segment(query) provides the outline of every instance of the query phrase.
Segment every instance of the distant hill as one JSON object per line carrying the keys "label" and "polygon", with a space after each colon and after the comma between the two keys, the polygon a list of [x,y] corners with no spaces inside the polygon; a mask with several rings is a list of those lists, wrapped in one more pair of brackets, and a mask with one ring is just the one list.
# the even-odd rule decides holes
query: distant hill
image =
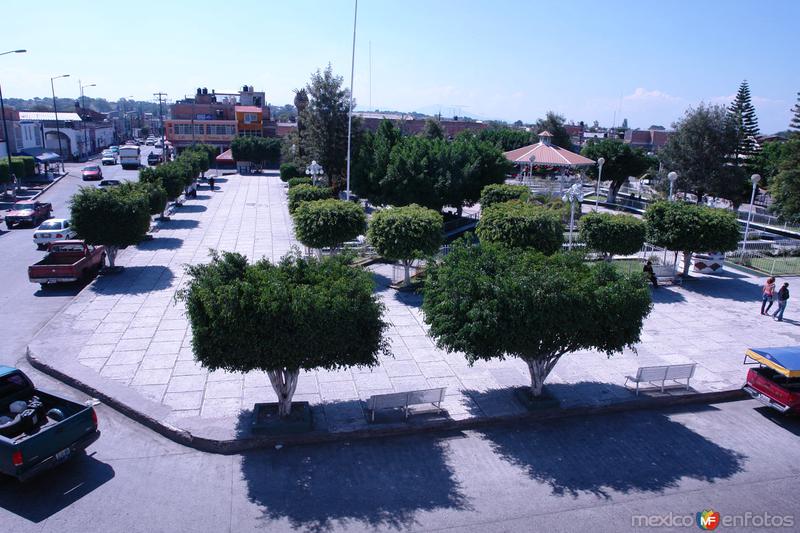
{"label": "distant hill", "polygon": [[[93,98],[86,96],[84,100],[87,108],[101,113],[106,113],[118,110],[137,111],[158,114],[158,104],[153,102],[122,99],[118,101],[109,101],[103,98]],[[53,111],[53,101],[51,97],[36,97],[31,99],[13,98],[4,98],[5,105],[13,107],[17,110],[36,111]],[[67,98],[56,98],[57,110],[63,112],[71,112],[75,111],[77,99]]]}

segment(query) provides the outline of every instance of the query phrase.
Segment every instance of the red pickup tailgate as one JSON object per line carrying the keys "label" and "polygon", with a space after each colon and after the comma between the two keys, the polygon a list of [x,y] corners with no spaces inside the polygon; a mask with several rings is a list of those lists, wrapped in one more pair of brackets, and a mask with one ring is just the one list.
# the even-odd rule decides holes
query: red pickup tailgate
{"label": "red pickup tailgate", "polygon": [[[790,384],[788,380],[770,369],[762,368],[753,368],[748,371],[745,389],[749,388],[767,398],[759,398],[750,391],[746,391],[764,403],[781,411],[796,410],[800,409],[800,391],[795,383]],[[787,381],[784,385],[777,383],[776,380]]]}

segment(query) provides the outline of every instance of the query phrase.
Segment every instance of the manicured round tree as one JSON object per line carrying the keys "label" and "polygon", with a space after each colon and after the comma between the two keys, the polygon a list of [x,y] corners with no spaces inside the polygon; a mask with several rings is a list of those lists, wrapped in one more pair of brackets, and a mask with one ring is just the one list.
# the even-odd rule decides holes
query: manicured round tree
{"label": "manicured round tree", "polygon": [[166,192],[167,202],[175,201],[185,189],[188,174],[191,173],[191,168],[187,165],[176,161],[162,164],[156,167],[148,167],[141,169],[139,177],[139,181],[143,183],[150,183],[161,187]]}
{"label": "manicured round tree", "polygon": [[118,187],[118,189],[129,190],[134,193],[139,192],[145,195],[148,199],[149,211],[151,215],[159,215],[163,213],[167,203],[167,197],[166,192],[161,186],[159,182],[126,182]]}
{"label": "manicured round tree", "polygon": [[72,227],[79,237],[89,244],[105,246],[110,268],[115,269],[115,259],[119,248],[139,243],[144,237],[150,227],[150,206],[149,199],[143,191],[126,188],[99,189],[84,187],[72,197],[70,205]]}
{"label": "manicured round tree", "polygon": [[282,181],[287,182],[293,178],[301,177],[304,175],[300,170],[295,164],[291,163],[284,163],[280,165],[280,177]]}
{"label": "manicured round tree", "polygon": [[303,259],[297,255],[287,255],[276,265],[264,260],[251,264],[240,254],[226,252],[221,255],[213,253],[211,263],[187,267],[189,284],[177,294],[185,302],[192,331],[192,345],[196,359],[209,370],[223,369],[230,372],[265,371],[279,399],[279,415],[289,416],[300,371],[320,368],[335,370],[352,366],[376,366],[380,353],[389,353],[384,334],[388,326],[382,319],[383,306],[373,291],[374,283],[369,272],[346,265],[340,258]]}
{"label": "manicured round tree", "polygon": [[581,238],[589,248],[601,252],[609,262],[614,255],[628,255],[638,253],[644,244],[646,228],[646,224],[640,219],[630,215],[605,213],[588,213],[583,216],[579,224]]}
{"label": "manicured round tree", "polygon": [[312,179],[309,177],[293,177],[288,180],[288,188],[290,189],[300,185],[312,185]]}
{"label": "manicured round tree", "polygon": [[329,247],[334,255],[336,250],[342,243],[352,240],[366,232],[367,226],[366,214],[361,206],[356,203],[333,199],[327,199],[303,202],[296,208],[292,214],[295,232],[298,240],[308,247],[318,249],[321,257],[321,249]]}
{"label": "manicured round tree", "polygon": [[443,229],[443,216],[436,211],[414,204],[407,206],[380,210],[373,215],[370,221],[368,233],[369,242],[374,246],[378,254],[390,260],[400,260],[405,268],[404,281],[406,285],[410,282],[410,266],[413,260],[432,256],[438,251],[442,241]]}
{"label": "manicured round tree", "polygon": [[547,254],[552,254],[559,250],[563,242],[563,226],[559,212],[541,207],[523,203],[518,201],[511,201],[493,205],[484,211],[475,231],[482,242],[499,244],[515,248],[533,248]]}
{"label": "manicured round tree", "polygon": [[531,379],[531,393],[534,398],[541,396],[544,381],[562,356],[573,351],[595,349],[611,355],[639,342],[643,320],[652,308],[649,291],[641,275],[623,275],[604,262],[589,267],[580,256],[569,254],[544,255],[536,251],[491,245],[472,246],[465,239],[457,242],[443,260],[429,269],[424,292],[423,310],[429,333],[439,347],[450,352],[463,352],[470,363],[498,358],[518,357],[528,365]]}
{"label": "manicured round tree", "polygon": [[480,202],[482,210],[487,208],[495,204],[514,200],[518,200],[523,202],[527,201],[529,195],[529,191],[528,187],[521,185],[497,184],[491,184],[482,189],[480,198]]}
{"label": "manicured round tree", "polygon": [[293,213],[302,202],[326,199],[332,198],[333,192],[331,188],[325,187],[321,187],[310,185],[298,185],[288,190],[288,208],[290,213]]}
{"label": "manicured round tree", "polygon": [[647,227],[646,236],[648,242],[684,254],[683,276],[688,276],[692,253],[697,252],[723,252],[735,250],[738,246],[740,237],[739,226],[734,212],[705,206],[680,202],[671,202],[661,201],[649,205],[644,216]]}

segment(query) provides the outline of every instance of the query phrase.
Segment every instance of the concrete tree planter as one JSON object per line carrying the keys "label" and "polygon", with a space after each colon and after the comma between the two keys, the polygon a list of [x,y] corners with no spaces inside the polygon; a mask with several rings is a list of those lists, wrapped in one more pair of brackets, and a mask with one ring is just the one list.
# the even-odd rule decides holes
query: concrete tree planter
{"label": "concrete tree planter", "polygon": [[99,274],[104,275],[116,275],[121,273],[125,270],[123,266],[117,265],[113,267],[108,266],[104,267],[99,270]]}
{"label": "concrete tree planter", "polygon": [[530,387],[524,386],[526,387],[519,387],[514,389],[514,396],[524,407],[531,411],[536,411],[544,409],[555,409],[560,407],[560,401],[555,397],[550,394],[546,387],[542,389],[542,394],[538,397],[533,397],[531,391]]}
{"label": "concrete tree planter", "polygon": [[718,252],[709,252],[705,253],[696,253],[692,255],[691,266],[691,271],[694,272],[709,274],[717,273],[722,271],[724,267],[725,254]]}
{"label": "concrete tree planter", "polygon": [[258,403],[254,405],[251,429],[252,433],[271,435],[304,433],[313,430],[313,418],[311,408],[309,402],[292,402],[292,406],[291,411],[288,417],[281,418],[278,413],[278,402],[272,403]]}

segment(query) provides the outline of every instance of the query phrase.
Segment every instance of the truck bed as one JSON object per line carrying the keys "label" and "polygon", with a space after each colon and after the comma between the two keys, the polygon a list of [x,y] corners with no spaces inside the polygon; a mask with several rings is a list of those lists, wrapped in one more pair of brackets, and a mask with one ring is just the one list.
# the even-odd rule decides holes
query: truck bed
{"label": "truck bed", "polygon": [[85,256],[81,253],[77,253],[73,254],[66,254],[48,255],[43,259],[32,265],[32,267],[43,266],[76,266]]}

